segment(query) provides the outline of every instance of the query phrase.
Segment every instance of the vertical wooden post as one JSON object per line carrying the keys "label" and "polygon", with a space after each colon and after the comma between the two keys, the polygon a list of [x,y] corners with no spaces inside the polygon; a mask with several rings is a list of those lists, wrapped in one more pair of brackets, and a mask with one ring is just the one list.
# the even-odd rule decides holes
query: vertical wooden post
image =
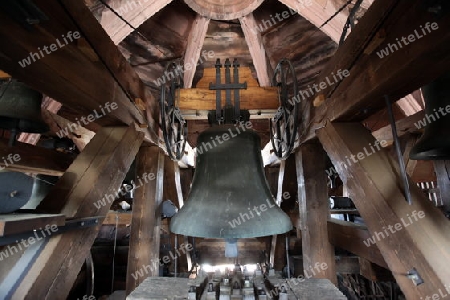
{"label": "vertical wooden post", "polygon": [[137,155],[136,168],[136,183],[143,180],[143,186],[135,191],[133,205],[130,241],[127,272],[126,293],[130,294],[145,278],[159,275],[159,268],[160,262],[159,258],[160,238],[161,210],[161,206],[163,195],[164,159],[164,155],[158,147],[153,146],[151,147],[142,147]]}
{"label": "vertical wooden post", "polygon": [[450,161],[434,161],[434,165],[435,171],[437,178],[437,182],[443,204],[443,208],[447,213],[450,212]]}
{"label": "vertical wooden post", "polygon": [[[299,224],[302,234],[303,265],[305,274],[315,278],[325,278],[337,285],[334,248],[329,242],[328,235],[327,223],[329,215],[329,206],[327,180],[325,169],[325,161],[326,157],[321,145],[316,143],[304,144],[296,154],[297,179],[298,187],[298,196],[300,213]],[[317,266],[325,263],[327,267],[321,268],[317,268]]]}
{"label": "vertical wooden post", "polygon": [[[395,278],[407,299],[428,299],[435,294],[446,291],[445,285],[450,277],[450,251],[450,241],[448,237],[450,233],[450,223],[436,207],[423,194],[415,185],[411,184],[412,206],[406,202],[398,164],[389,156],[388,152],[378,145],[370,132],[359,123],[329,123],[327,126],[317,131],[317,135],[328,154],[344,184],[348,186],[350,196],[373,236],[365,241],[366,247],[378,247]],[[425,283],[416,286],[407,275],[414,267]]]}

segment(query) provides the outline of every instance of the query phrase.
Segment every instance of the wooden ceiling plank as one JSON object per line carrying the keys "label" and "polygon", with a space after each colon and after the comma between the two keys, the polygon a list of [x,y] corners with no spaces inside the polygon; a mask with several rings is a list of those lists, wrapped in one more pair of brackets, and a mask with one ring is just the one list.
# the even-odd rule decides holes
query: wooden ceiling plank
{"label": "wooden ceiling plank", "polygon": [[[109,4],[119,15],[134,27],[137,28],[147,20],[170,3],[173,1],[171,0],[113,0]],[[135,30],[132,28],[106,7],[102,14],[100,23],[116,46],[130,34]]]}
{"label": "wooden ceiling plank", "polygon": [[[329,85],[321,93],[325,94],[327,99],[323,105],[312,109],[311,114],[312,118],[305,127],[308,128],[304,135],[304,141],[315,137],[315,130],[321,127],[328,121],[341,120],[361,120],[385,106],[383,97],[386,93],[394,101],[416,90],[431,81],[450,68],[450,59],[448,55],[450,48],[450,33],[444,29],[450,27],[450,13],[444,10],[438,20],[433,13],[427,12],[420,0],[394,2],[389,0],[377,0],[370,8],[324,69],[316,84],[320,84],[327,77],[331,77],[339,71],[349,70],[350,75],[335,85]],[[377,34],[383,33],[383,41],[380,45],[378,50],[388,47],[389,43],[397,45],[397,39],[414,34],[415,29],[419,30],[422,25],[433,22],[438,22],[439,29],[431,32],[407,46],[381,59],[377,51],[373,51],[369,54],[363,53]]]}
{"label": "wooden ceiling plank", "polygon": [[[210,21],[211,20],[200,15],[197,15],[195,20],[192,25],[191,31],[189,37],[187,46],[184,57],[184,88],[191,88],[193,83],[194,76],[196,71],[199,59],[202,53],[201,53]],[[203,58],[206,59],[207,55],[207,51],[203,53]],[[187,67],[188,63],[192,67],[190,68]]]}
{"label": "wooden ceiling plank", "polygon": [[239,19],[240,23],[253,61],[253,64],[256,70],[258,80],[261,87],[266,87],[271,86],[271,82],[268,71],[267,67],[268,65],[266,56],[266,52],[262,40],[261,33],[257,30],[258,26],[254,17],[252,13],[240,18]]}

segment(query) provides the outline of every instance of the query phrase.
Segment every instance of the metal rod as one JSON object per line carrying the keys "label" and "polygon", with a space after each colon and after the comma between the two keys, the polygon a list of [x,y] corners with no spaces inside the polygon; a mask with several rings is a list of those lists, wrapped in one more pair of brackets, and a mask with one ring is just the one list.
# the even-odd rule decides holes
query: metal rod
{"label": "metal rod", "polygon": [[412,199],[408,180],[403,156],[401,150],[398,136],[394,117],[392,109],[392,106],[388,95],[385,95],[385,100],[387,107],[389,118],[391,124],[392,132],[393,137],[397,156],[404,185],[404,191],[405,197],[410,206],[411,204],[412,206]]}
{"label": "metal rod", "polygon": [[[225,67],[225,83],[227,84],[231,84],[231,72],[230,74],[231,63],[229,59],[230,58],[227,58],[224,65]],[[226,106],[231,106],[231,90],[227,89],[226,90]]]}
{"label": "metal rod", "polygon": [[[174,262],[174,276],[176,279],[177,275],[177,265],[178,257],[175,257]],[[178,243],[178,237],[179,236],[175,235],[175,253],[177,253]]]}
{"label": "metal rod", "polygon": [[289,252],[289,240],[288,233],[286,233],[285,241],[286,247],[286,251],[287,267],[287,277],[288,279],[292,278],[290,276],[290,269]]}
{"label": "metal rod", "polygon": [[[240,120],[240,93],[238,89],[235,89],[234,92],[234,100],[235,112],[235,116],[236,122],[239,122]],[[240,65],[237,59],[235,58],[233,62],[233,67],[234,67],[233,71],[234,79],[234,84],[239,84],[239,69]]]}

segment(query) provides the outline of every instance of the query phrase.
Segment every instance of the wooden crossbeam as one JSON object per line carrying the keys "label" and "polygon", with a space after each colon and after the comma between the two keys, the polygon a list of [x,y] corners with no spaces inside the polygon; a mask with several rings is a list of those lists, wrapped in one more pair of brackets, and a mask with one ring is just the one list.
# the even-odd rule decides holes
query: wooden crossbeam
{"label": "wooden crossbeam", "polygon": [[331,244],[335,246],[348,251],[382,267],[389,268],[377,246],[368,247],[363,243],[372,237],[371,236],[366,226],[350,222],[342,221],[335,219],[330,219],[328,222],[328,237]]}
{"label": "wooden crossbeam", "polygon": [[[419,131],[416,125],[420,121],[425,117],[425,111],[421,111],[415,114],[397,121],[396,123],[397,133],[399,137],[401,137],[409,133],[413,133]],[[380,141],[385,140],[389,145],[393,143],[392,129],[390,124],[386,126],[381,128],[371,133],[376,139]]]}
{"label": "wooden crossbeam", "polygon": [[46,225],[50,225],[63,226],[65,223],[65,216],[61,214],[25,214],[20,213],[16,214],[0,215],[0,236],[30,232],[44,228]]}
{"label": "wooden crossbeam", "polygon": [[[105,217],[114,198],[143,140],[143,134],[136,132],[133,128],[119,127],[110,127],[101,129],[40,204],[37,209],[48,212],[64,214],[68,218]],[[81,267],[99,231],[99,226],[63,233],[41,243],[40,249],[30,261],[22,261],[27,259],[27,253],[35,251],[34,247],[28,247],[22,257],[17,264],[27,267],[20,269],[22,273],[12,277],[16,280],[16,284],[5,292],[13,299],[66,299]],[[1,269],[1,273],[13,272],[13,269]],[[103,204],[98,202],[104,200]]]}
{"label": "wooden crossbeam", "polygon": [[[448,55],[450,48],[450,32],[444,29],[450,27],[450,12],[443,10],[439,18],[428,12],[423,6],[423,1],[417,0],[403,0],[398,1],[380,0],[374,2],[344,43],[324,68],[316,84],[318,85],[328,77],[331,83],[338,70],[348,70],[351,74],[335,84],[329,84],[320,92],[327,99],[324,104],[311,111],[312,120],[306,120],[306,130],[304,141],[315,137],[315,131],[329,121],[340,120],[362,120],[385,105],[383,96],[388,93],[392,102],[414,91],[431,81],[450,68],[450,59]],[[384,58],[380,58],[377,52],[393,44],[397,45],[397,39],[414,34],[414,30],[420,30],[428,22],[438,22],[439,29],[432,31],[418,40],[391,53]]]}
{"label": "wooden crossbeam", "polygon": [[[450,224],[443,214],[414,184],[410,183],[410,190],[412,197],[412,205],[408,204],[404,196],[403,186],[398,165],[382,147],[379,151],[374,147],[375,140],[368,130],[358,123],[331,123],[317,132],[318,137],[347,189],[350,196],[372,235],[373,240],[376,244],[393,274],[397,282],[408,299],[417,299],[431,295],[440,289],[445,291],[445,285],[450,275],[450,271],[447,267],[450,263],[450,241],[448,237],[450,233]],[[411,279],[406,276],[414,267],[424,281],[420,286],[416,287]]]}
{"label": "wooden crossbeam", "polygon": [[[126,0],[115,0],[108,3],[120,16],[134,27],[137,28],[147,20],[170,3],[173,1],[171,0],[153,0],[149,1],[141,0],[132,1]],[[102,14],[100,22],[103,27],[113,42],[117,45],[135,30],[110,10],[105,8]]]}
{"label": "wooden crossbeam", "polygon": [[[256,110],[276,110],[279,106],[278,95],[278,91],[276,87],[249,87],[248,89],[240,91],[240,105],[241,109]],[[216,91],[207,89],[197,88],[192,89],[180,89],[179,108],[182,110],[216,110]],[[222,106],[225,106],[225,96],[222,99]]]}
{"label": "wooden crossbeam", "polygon": [[[84,2],[72,1],[54,1],[36,0],[35,3],[49,19],[33,26],[34,30],[28,30],[15,21],[5,11],[0,11],[0,38],[3,42],[2,53],[0,57],[0,68],[39,91],[67,106],[86,118],[93,114],[96,123],[103,126],[110,125],[124,124],[141,127],[153,123],[151,119],[147,123],[147,118],[132,102],[134,97],[140,97],[143,101],[147,100],[139,78],[131,73],[131,69],[125,59],[118,54],[118,50],[111,42],[107,43],[104,38],[109,39],[93,16],[84,6]],[[87,55],[77,46],[90,44],[96,45],[94,49],[103,61],[93,61],[91,56]],[[152,143],[158,144],[157,128],[141,128],[145,133],[146,140]],[[81,28],[74,24],[74,20],[81,24]],[[118,106],[115,110],[111,107],[112,103]],[[103,63],[108,60],[108,70]],[[120,71],[124,73],[119,76]]]}
{"label": "wooden crossbeam", "polygon": [[61,176],[73,162],[73,157],[69,155],[53,150],[43,148],[24,143],[17,142],[11,147],[8,146],[8,141],[4,139],[0,139],[0,157],[3,157],[0,161],[0,166],[12,171],[24,172],[26,173],[41,174],[53,176]]}

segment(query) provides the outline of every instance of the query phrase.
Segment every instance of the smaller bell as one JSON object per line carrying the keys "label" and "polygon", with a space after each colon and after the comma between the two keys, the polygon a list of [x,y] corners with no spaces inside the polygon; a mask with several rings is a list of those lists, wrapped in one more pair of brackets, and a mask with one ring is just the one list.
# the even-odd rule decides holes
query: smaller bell
{"label": "smaller bell", "polygon": [[42,133],[48,131],[49,129],[47,125],[43,120],[41,114],[42,94],[32,89],[23,83],[14,80],[7,82],[3,82],[0,86],[0,113],[0,128],[10,130],[17,132],[38,133]]}
{"label": "smaller bell", "polygon": [[409,157],[413,160],[446,160],[450,159],[450,115],[447,110],[450,104],[450,72],[448,72],[422,88],[422,90],[425,102],[425,117],[422,122],[426,125],[423,135],[410,151]]}

